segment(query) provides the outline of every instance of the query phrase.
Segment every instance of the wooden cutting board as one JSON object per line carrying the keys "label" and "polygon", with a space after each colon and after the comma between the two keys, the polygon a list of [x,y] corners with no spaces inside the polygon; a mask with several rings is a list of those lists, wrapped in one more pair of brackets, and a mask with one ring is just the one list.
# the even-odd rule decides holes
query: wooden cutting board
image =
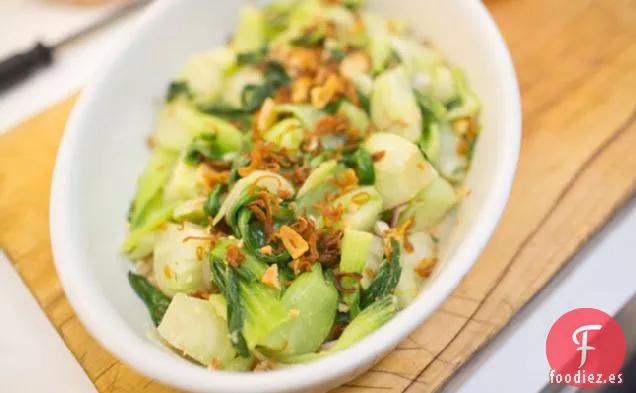
{"label": "wooden cutting board", "polygon": [[[479,261],[447,301],[417,330],[392,353],[370,371],[339,389],[339,393],[350,393],[377,390],[388,392],[433,392],[442,387],[449,377],[506,325],[514,314],[536,294],[571,258],[576,251],[636,192],[636,0],[492,0],[486,2],[509,43],[517,69],[523,98],[524,124],[522,151],[510,202],[499,227]],[[55,273],[49,245],[48,212],[50,181],[57,146],[75,97],[71,97],[0,137],[0,246],[6,249],[24,280],[88,375],[102,392],[167,392],[172,390],[138,374],[117,361],[90,337],[69,306]]]}

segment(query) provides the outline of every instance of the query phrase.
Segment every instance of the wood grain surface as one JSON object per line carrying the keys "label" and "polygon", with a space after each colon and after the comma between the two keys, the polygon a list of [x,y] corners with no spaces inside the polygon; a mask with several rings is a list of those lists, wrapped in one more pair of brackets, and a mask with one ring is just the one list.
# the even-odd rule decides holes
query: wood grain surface
{"label": "wood grain surface", "polygon": [[[337,393],[382,392],[433,392],[440,389],[452,375],[509,322],[512,316],[538,292],[571,258],[574,254],[636,191],[636,25],[636,0],[491,0],[486,2],[506,37],[516,65],[523,98],[524,128],[520,162],[510,201],[497,231],[477,264],[452,295],[430,318],[393,352],[366,374],[338,389]],[[172,390],[142,376],[117,361],[91,338],[73,313],[60,286],[51,259],[48,228],[48,209],[50,181],[57,145],[75,97],[71,97],[0,137],[0,246],[6,250],[26,283],[86,372],[101,392],[168,392]]]}

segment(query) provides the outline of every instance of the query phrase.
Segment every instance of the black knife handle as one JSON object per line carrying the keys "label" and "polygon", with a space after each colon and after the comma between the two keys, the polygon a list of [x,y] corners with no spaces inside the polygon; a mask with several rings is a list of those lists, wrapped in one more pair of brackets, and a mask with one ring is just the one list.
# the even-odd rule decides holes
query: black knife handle
{"label": "black knife handle", "polygon": [[15,54],[1,61],[0,62],[0,92],[6,90],[29,76],[40,68],[47,66],[53,62],[53,48],[39,42],[27,51]]}

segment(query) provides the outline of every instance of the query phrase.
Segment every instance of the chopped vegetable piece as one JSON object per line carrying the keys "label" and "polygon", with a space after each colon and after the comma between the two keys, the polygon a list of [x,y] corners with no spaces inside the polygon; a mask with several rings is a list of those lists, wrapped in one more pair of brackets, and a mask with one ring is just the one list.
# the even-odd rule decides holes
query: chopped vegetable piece
{"label": "chopped vegetable piece", "polygon": [[177,222],[182,222],[187,221],[192,223],[203,224],[207,223],[207,217],[204,211],[204,207],[206,199],[205,197],[198,197],[193,199],[186,201],[177,206],[174,211],[173,216],[173,220]]}
{"label": "chopped vegetable piece", "polygon": [[335,200],[334,206],[342,206],[343,211],[342,218],[345,227],[360,230],[367,230],[371,229],[381,212],[383,203],[381,196],[373,186],[368,186],[355,189]]}
{"label": "chopped vegetable piece", "polygon": [[293,150],[298,148],[303,140],[304,130],[300,121],[293,118],[289,118],[281,121],[268,130],[265,134],[263,138],[265,141],[274,143],[277,147]]}
{"label": "chopped vegetable piece", "polygon": [[140,225],[158,206],[153,202],[161,192],[171,173],[171,170],[177,159],[177,155],[157,147],[153,152],[149,162],[143,174],[139,179],[137,191],[133,203],[129,218],[130,224],[134,228]]}
{"label": "chopped vegetable piece", "polygon": [[449,183],[442,178],[436,178],[427,187],[422,190],[408,203],[408,207],[400,214],[398,223],[401,224],[409,220],[413,220],[412,230],[417,231],[431,228],[440,223],[441,219],[459,202],[460,197]]}
{"label": "chopped vegetable piece", "polygon": [[207,366],[213,365],[213,360],[217,359],[218,365],[221,369],[236,358],[236,353],[228,338],[228,331],[224,320],[216,313],[215,309],[208,301],[191,297],[184,294],[178,294],[172,300],[158,329],[160,336],[173,347],[201,364]]}
{"label": "chopped vegetable piece", "polygon": [[365,13],[363,16],[364,22],[369,36],[368,47],[372,62],[372,68],[375,73],[379,73],[383,71],[392,51],[391,44],[389,38],[389,33],[385,21],[380,15],[372,13]]}
{"label": "chopped vegetable piece", "polygon": [[339,267],[341,272],[346,273],[354,273],[358,275],[358,279],[348,276],[343,277],[341,281],[341,286],[344,291],[343,296],[343,301],[348,307],[348,311],[351,317],[355,317],[359,311],[360,282],[362,278],[362,274],[366,265],[367,260],[370,255],[375,236],[370,233],[347,228],[344,232],[341,249],[342,253]]}
{"label": "chopped vegetable piece", "polygon": [[424,277],[417,271],[417,267],[421,264],[422,260],[427,260],[432,258],[436,252],[436,246],[430,235],[425,232],[408,233],[408,241],[412,248],[408,251],[404,250],[401,254],[400,261],[402,268],[402,272],[394,293],[398,300],[398,309],[404,308],[416,298],[422,285]]}
{"label": "chopped vegetable piece", "polygon": [[212,102],[218,98],[222,91],[223,83],[223,78],[227,70],[234,65],[235,59],[231,51],[226,48],[220,48],[208,52],[196,54],[191,57],[185,65],[177,79],[188,84],[191,93],[197,103],[207,103]]}
{"label": "chopped vegetable piece", "polygon": [[197,197],[201,190],[201,186],[197,181],[197,167],[192,165],[182,155],[179,159],[163,191],[163,200],[170,203],[185,201]]}
{"label": "chopped vegetable piece", "polygon": [[315,169],[311,173],[305,182],[299,190],[297,194],[297,198],[301,198],[305,195],[311,192],[325,183],[328,179],[334,175],[337,169],[337,161],[331,160],[321,164]]}
{"label": "chopped vegetable piece", "polygon": [[122,246],[122,251],[130,255],[141,243],[146,236],[154,234],[155,230],[167,222],[172,217],[174,210],[174,205],[169,205],[157,210],[148,217],[143,224],[131,231]]}
{"label": "chopped vegetable piece", "polygon": [[410,200],[421,190],[430,184],[433,180],[439,176],[437,172],[424,158],[419,150],[415,145],[404,138],[394,134],[384,133],[374,133],[366,142],[364,146],[372,155],[384,151],[382,158],[374,162],[376,182],[375,187],[382,197],[384,204],[384,210],[391,209]]}
{"label": "chopped vegetable piece", "polygon": [[286,179],[276,173],[267,171],[257,170],[240,180],[233,186],[214,219],[213,225],[216,225],[230,210],[239,199],[244,192],[257,187],[261,189],[269,191],[272,195],[276,195],[280,192],[287,192],[294,196],[295,192],[293,185]]}
{"label": "chopped vegetable piece", "polygon": [[210,247],[210,236],[204,229],[187,222],[185,225],[167,224],[166,228],[158,236],[153,253],[155,277],[159,288],[168,296],[172,296],[180,292],[189,293],[204,288],[203,271],[204,261]]}
{"label": "chopped vegetable piece", "polygon": [[364,134],[369,130],[371,124],[369,118],[367,114],[363,109],[359,108],[352,104],[347,101],[342,101],[340,104],[336,113],[340,116],[349,120],[349,124]]}
{"label": "chopped vegetable piece", "polygon": [[375,80],[371,97],[371,116],[376,127],[383,131],[399,135],[413,142],[417,141],[420,137],[422,128],[422,116],[414,95],[403,67],[397,67],[383,73]]}
{"label": "chopped vegetable piece", "polygon": [[315,264],[310,272],[302,273],[286,291],[283,296],[282,301],[286,308],[291,311],[291,319],[282,325],[267,338],[264,345],[269,355],[274,358],[289,355],[296,355],[316,351],[328,336],[335,318],[338,296],[336,289],[332,283],[325,279],[320,264]]}
{"label": "chopped vegetable piece", "polygon": [[309,353],[301,355],[281,357],[279,360],[288,364],[296,364],[309,362],[317,360],[329,355],[348,348],[352,346],[379,328],[394,316],[397,310],[397,299],[392,296],[387,296],[378,300],[357,315],[344,330],[339,338],[332,347],[325,351],[314,353]]}
{"label": "chopped vegetable piece", "polygon": [[265,39],[266,21],[263,13],[252,6],[247,6],[247,5],[240,8],[239,23],[236,34],[233,41],[233,47],[238,52],[242,52],[253,51],[263,47],[265,43]]}

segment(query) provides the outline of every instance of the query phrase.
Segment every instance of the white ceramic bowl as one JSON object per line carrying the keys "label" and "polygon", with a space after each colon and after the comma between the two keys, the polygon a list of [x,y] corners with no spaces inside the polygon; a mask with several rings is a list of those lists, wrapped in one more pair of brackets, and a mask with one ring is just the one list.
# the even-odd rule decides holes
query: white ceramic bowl
{"label": "white ceramic bowl", "polygon": [[128,365],[156,380],[184,389],[200,392],[274,392],[326,390],[355,377],[370,367],[424,321],[452,291],[477,259],[495,228],[507,201],[517,161],[520,136],[520,105],[516,78],[507,48],[487,10],[478,0],[371,0],[373,9],[409,20],[419,36],[430,39],[465,70],[470,83],[483,102],[482,129],[468,183],[472,193],[459,210],[460,223],[442,246],[443,262],[416,300],[387,324],[356,346],[317,362],[275,372],[244,374],[214,372],[183,360],[150,340],[147,334],[151,327],[147,312],[128,285],[126,274],[129,265],[118,250],[125,233],[125,215],[138,178],[148,157],[145,140],[150,131],[167,84],[189,54],[222,44],[234,26],[241,1],[201,0],[161,0],[148,11],[136,34],[85,89],[71,116],[58,154],[51,197],[51,235],[57,269],[69,300],[85,326],[102,345]]}

